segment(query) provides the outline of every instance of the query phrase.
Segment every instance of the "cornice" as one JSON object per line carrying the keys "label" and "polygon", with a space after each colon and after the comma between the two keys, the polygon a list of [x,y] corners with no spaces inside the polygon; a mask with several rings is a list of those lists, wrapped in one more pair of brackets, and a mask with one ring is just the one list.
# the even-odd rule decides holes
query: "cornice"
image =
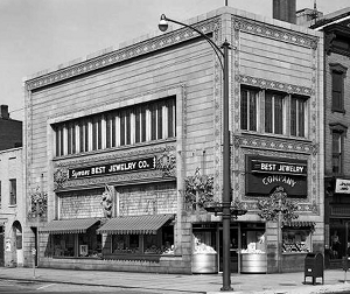
{"label": "cornice", "polygon": [[318,152],[317,145],[313,144],[310,142],[304,141],[290,140],[277,138],[267,137],[250,136],[240,135],[233,136],[234,143],[236,148],[256,148],[260,149],[277,151],[297,153],[310,155]]}
{"label": "cornice", "polygon": [[306,96],[310,96],[314,94],[314,92],[311,88],[307,87],[300,86],[287,83],[283,83],[271,80],[242,75],[239,75],[237,78],[238,82],[244,84],[256,87],[259,87],[263,89],[267,89],[271,90],[282,91],[288,93],[302,95]]}
{"label": "cornice", "polygon": [[235,16],[232,16],[233,27],[243,32],[256,35],[267,38],[287,43],[290,43],[299,46],[312,49],[317,49],[318,38],[317,36],[313,36],[292,30],[287,29],[275,26],[271,24],[264,23],[257,21]]}
{"label": "cornice", "polygon": [[[88,74],[98,70],[130,60],[156,51],[165,48],[200,37],[198,33],[188,28],[183,28],[147,40],[130,46],[105,54],[77,64],[72,65],[60,70],[52,72],[37,78],[31,79],[26,82],[27,90],[31,91],[34,90],[70,79],[84,74]],[[214,18],[192,25],[206,35],[211,33],[219,27],[219,17]]]}

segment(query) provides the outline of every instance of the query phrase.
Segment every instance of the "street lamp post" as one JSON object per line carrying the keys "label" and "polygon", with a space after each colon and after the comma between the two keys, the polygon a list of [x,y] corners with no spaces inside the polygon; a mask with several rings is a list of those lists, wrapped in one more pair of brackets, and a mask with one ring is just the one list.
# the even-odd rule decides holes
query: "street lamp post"
{"label": "street lamp post", "polygon": [[[192,29],[205,39],[212,47],[219,59],[223,72],[223,186],[222,209],[223,240],[223,286],[220,291],[232,291],[230,275],[231,277],[230,266],[230,233],[231,211],[231,185],[230,162],[230,142],[229,119],[229,54],[230,45],[226,39],[222,46],[223,51],[207,36],[197,29],[189,25],[170,19],[163,14],[162,13],[159,25],[159,29],[164,32],[168,27],[168,22],[171,22]],[[221,60],[222,57],[223,63]]]}

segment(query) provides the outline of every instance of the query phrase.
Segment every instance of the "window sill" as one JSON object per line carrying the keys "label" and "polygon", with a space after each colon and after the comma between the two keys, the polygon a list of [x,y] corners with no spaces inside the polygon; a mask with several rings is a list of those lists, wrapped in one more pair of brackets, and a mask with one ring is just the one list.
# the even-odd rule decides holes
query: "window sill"
{"label": "window sill", "polygon": [[332,113],[338,112],[336,113],[339,113],[346,114],[346,110],[344,109],[339,109],[333,108],[331,109]]}
{"label": "window sill", "polygon": [[17,204],[10,204],[9,203],[8,208],[16,208],[17,206]]}

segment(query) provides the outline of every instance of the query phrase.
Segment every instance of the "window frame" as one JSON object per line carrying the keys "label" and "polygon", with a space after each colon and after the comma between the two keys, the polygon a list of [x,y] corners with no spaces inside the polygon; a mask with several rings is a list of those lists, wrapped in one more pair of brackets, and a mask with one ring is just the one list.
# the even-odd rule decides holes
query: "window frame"
{"label": "window frame", "polygon": [[13,178],[11,179],[9,179],[9,204],[10,206],[14,206],[17,205],[17,180]]}
{"label": "window frame", "polygon": [[[332,142],[331,148],[332,148],[331,152],[332,172],[335,175],[342,175],[344,170],[344,139],[346,135],[347,131],[347,127],[343,125],[339,124],[331,124],[330,126]],[[337,136],[337,140],[339,140],[337,147],[340,148],[340,152],[335,152],[334,148],[335,146],[335,136]],[[338,161],[338,171],[335,171],[335,167],[334,162],[335,155],[337,155]]]}
{"label": "window frame", "polygon": [[[281,92],[266,90],[265,95],[265,133],[277,135],[286,135],[286,101],[289,94]],[[268,120],[269,116],[271,119],[270,123],[271,125],[271,130],[267,130],[267,126],[269,122]],[[271,107],[267,107],[267,102],[270,96],[271,98]],[[273,111],[270,116],[267,111],[270,109]],[[277,106],[280,106],[280,114],[278,111]],[[281,101],[280,105],[277,104],[277,101]]]}
{"label": "window frame", "polygon": [[57,157],[69,155],[68,156],[89,152],[94,152],[116,147],[131,146],[159,140],[175,139],[176,133],[176,95],[172,95],[167,97],[147,102],[99,113],[92,115],[54,124],[53,127],[56,150],[55,155]]}
{"label": "window frame", "polygon": [[[329,65],[330,69],[331,93],[332,112],[338,112],[345,113],[344,103],[345,89],[344,85],[347,71],[347,67],[344,66],[338,63],[332,63]],[[340,83],[339,89],[334,88],[336,84],[335,82],[336,76],[340,80],[336,80]]]}
{"label": "window frame", "polygon": [[[260,102],[260,90],[256,88],[243,85],[241,85],[241,100],[240,98],[241,106],[240,110],[241,112],[241,118],[240,122],[241,126],[241,130],[254,132],[258,132],[259,128],[259,124]],[[253,105],[254,111],[255,109],[255,114],[252,116],[255,116],[255,126],[252,126],[252,121],[251,108],[251,94],[254,93],[255,95],[255,105]],[[243,97],[243,92],[246,92],[250,94],[246,96],[246,103],[243,103],[244,95]],[[245,116],[242,116],[244,112]],[[246,105],[245,107],[243,106]]]}

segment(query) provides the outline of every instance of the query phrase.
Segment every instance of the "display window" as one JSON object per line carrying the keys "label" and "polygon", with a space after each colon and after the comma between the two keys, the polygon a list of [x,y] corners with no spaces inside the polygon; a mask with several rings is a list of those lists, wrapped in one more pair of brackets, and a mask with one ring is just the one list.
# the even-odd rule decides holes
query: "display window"
{"label": "display window", "polygon": [[112,235],[112,253],[115,254],[125,253],[126,254],[139,254],[137,253],[146,254],[174,254],[174,230],[173,226],[164,226],[162,229],[158,230],[157,234],[143,235],[123,234],[125,235]]}
{"label": "display window", "polygon": [[112,253],[140,253],[140,244],[139,235],[113,235],[112,238]]}
{"label": "display window", "polygon": [[311,230],[309,229],[301,229],[283,228],[282,233],[282,253],[306,253],[310,251],[311,243]]}
{"label": "display window", "polygon": [[253,223],[251,224],[242,224],[241,230],[242,232],[242,240],[241,253],[266,253],[266,249],[265,228],[265,224]]}
{"label": "display window", "polygon": [[59,234],[51,235],[51,241],[52,247],[53,257],[58,258],[66,257],[67,258],[98,258],[102,257],[102,240],[101,236],[94,231],[89,230],[83,234]]}

